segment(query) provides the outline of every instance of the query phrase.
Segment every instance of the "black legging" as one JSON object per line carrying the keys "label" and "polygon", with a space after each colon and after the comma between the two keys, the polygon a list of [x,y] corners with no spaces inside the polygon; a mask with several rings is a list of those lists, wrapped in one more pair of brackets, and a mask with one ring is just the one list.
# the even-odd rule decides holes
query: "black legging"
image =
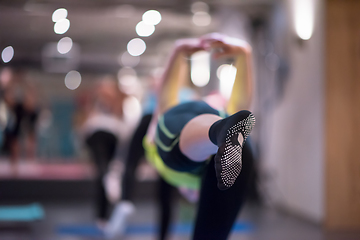
{"label": "black legging", "polygon": [[133,193],[135,178],[135,171],[140,161],[144,156],[144,149],[142,143],[143,139],[146,134],[149,125],[152,117],[152,115],[150,114],[142,117],[142,118],[134,133],[129,146],[128,154],[125,161],[125,170],[122,181],[122,197],[121,195],[122,200],[127,200],[131,201],[133,198]]}
{"label": "black legging", "polygon": [[[170,109],[160,117],[157,130],[157,150],[164,163],[169,167],[177,171],[194,172],[200,168],[202,180],[200,192],[200,196],[192,240],[223,240],[227,239],[232,227],[241,208],[244,202],[251,177],[254,168],[253,155],[249,145],[250,139],[244,144],[242,156],[242,171],[232,187],[224,191],[218,189],[213,156],[210,163],[202,162],[194,162],[183,154],[180,149],[178,140],[183,128],[190,120],[199,115],[208,113],[217,115],[221,114],[203,101],[194,101],[178,105]],[[166,145],[165,149],[162,145]]]}
{"label": "black legging", "polygon": [[[193,240],[216,240],[227,239],[236,218],[244,202],[247,190],[254,171],[254,160],[252,151],[250,145],[252,140],[248,138],[243,149],[243,162],[242,171],[235,183],[231,188],[225,191],[220,191],[217,187],[217,183],[213,159],[208,165],[202,177],[202,184],[194,231]],[[123,191],[122,200],[132,200],[133,196],[133,187],[135,170],[140,160],[144,155],[144,150],[142,146],[143,137],[145,136],[148,126],[151,120],[152,115],[145,115],[142,119],[131,141],[129,152],[126,162],[126,167],[123,179]],[[157,195],[159,211],[159,225],[160,223],[159,236],[159,240],[165,240],[168,234],[170,224],[173,213],[174,190],[176,189],[161,178],[158,183],[158,190]]]}
{"label": "black legging", "polygon": [[169,231],[170,224],[173,216],[174,203],[176,198],[175,195],[177,195],[176,192],[176,188],[169,184],[162,178],[160,177],[157,184],[158,187],[157,192],[158,207],[159,211],[158,215],[159,233],[159,240],[166,240],[168,235]]}
{"label": "black legging", "polygon": [[217,186],[217,181],[214,164],[214,157],[213,157],[206,170],[202,178],[202,184],[200,192],[200,196],[194,230],[193,240],[223,240],[227,239],[232,227],[243,204],[245,199],[247,190],[254,170],[254,162],[252,150],[250,149],[251,140],[247,139],[246,143],[244,144],[242,156],[242,170],[234,185],[230,188],[224,191],[219,190]]}
{"label": "black legging", "polygon": [[118,141],[114,134],[108,132],[102,131],[97,131],[86,139],[86,143],[89,148],[92,158],[97,167],[96,188],[96,201],[97,207],[96,211],[96,216],[101,219],[107,219],[108,216],[109,202],[106,196],[105,187],[104,189],[103,179],[107,171],[109,162],[111,161],[115,154],[116,149]]}
{"label": "black legging", "polygon": [[[135,177],[135,171],[140,161],[144,156],[144,149],[142,144],[144,136],[145,136],[152,117],[153,115],[149,114],[143,116],[131,140],[128,153],[125,164],[125,171],[123,176],[122,187],[122,200],[133,201],[133,197]],[[159,211],[158,220],[160,226],[159,233],[159,240],[165,240],[168,234],[170,224],[173,213],[173,204],[175,188],[169,184],[160,177],[157,183],[157,194],[156,198],[158,203],[158,207]]]}

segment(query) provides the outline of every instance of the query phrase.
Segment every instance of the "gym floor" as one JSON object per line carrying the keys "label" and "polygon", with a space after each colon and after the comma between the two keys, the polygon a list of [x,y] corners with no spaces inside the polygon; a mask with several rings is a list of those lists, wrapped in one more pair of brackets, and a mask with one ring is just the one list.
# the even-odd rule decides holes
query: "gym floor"
{"label": "gym floor", "polygon": [[[11,176],[11,171],[8,161],[0,161],[0,240],[98,240],[105,239],[100,230],[96,227],[94,209],[94,191],[92,179],[95,175],[88,164],[46,164],[22,162],[17,177]],[[305,219],[267,207],[248,203],[244,208],[239,216],[229,239],[234,240],[360,240],[360,232],[325,232],[321,226]],[[157,235],[157,206],[153,197],[154,185],[142,183],[135,188],[139,190],[135,201],[136,211],[128,220],[128,224],[125,236],[114,239],[127,240],[155,240]],[[189,203],[179,197],[175,205],[174,217],[170,233],[169,240],[186,240],[190,239],[192,228],[192,222],[195,216],[195,205]],[[8,206],[26,206],[28,214],[30,209],[42,208],[44,214],[36,221],[28,220],[20,222],[10,222],[3,219],[4,209]],[[26,217],[21,209],[19,216]],[[12,214],[7,212],[8,216]]]}
{"label": "gym floor", "polygon": [[[93,202],[83,200],[68,202],[42,202],[41,204],[45,211],[45,219],[35,222],[11,224],[2,223],[0,230],[0,240],[62,240],[94,240],[105,239],[95,227],[94,221]],[[269,208],[248,205],[242,211],[231,235],[230,240],[360,240],[360,233],[327,233],[323,231],[321,226],[285,213],[279,212]],[[136,212],[130,217],[126,235],[122,238],[115,238],[123,240],[152,240],[156,239],[156,204],[150,200],[136,203]],[[177,212],[169,239],[174,240],[185,240],[190,239],[191,229],[191,219],[194,215],[194,206],[179,200],[177,207]]]}

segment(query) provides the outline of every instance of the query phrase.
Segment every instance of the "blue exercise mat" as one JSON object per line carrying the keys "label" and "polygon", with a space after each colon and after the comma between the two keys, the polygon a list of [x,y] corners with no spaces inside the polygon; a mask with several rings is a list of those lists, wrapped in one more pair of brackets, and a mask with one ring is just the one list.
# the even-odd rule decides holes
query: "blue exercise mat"
{"label": "blue exercise mat", "polygon": [[0,221],[7,222],[27,222],[39,220],[43,219],[45,214],[44,211],[43,207],[39,204],[38,203],[34,203],[34,204],[25,205],[9,206],[0,206]]}
{"label": "blue exercise mat", "polygon": [[[90,224],[84,224],[80,225],[62,225],[57,227],[57,235],[64,235],[94,237],[104,237],[103,232],[94,225]],[[149,234],[153,235],[157,233],[157,226],[150,224],[136,224],[132,225],[129,225],[126,230],[126,235],[142,235]],[[176,224],[172,225],[170,230],[171,234],[191,234],[194,225],[187,223],[184,224]],[[246,222],[237,222],[233,227],[233,233],[246,233],[253,232],[254,228],[253,224]]]}

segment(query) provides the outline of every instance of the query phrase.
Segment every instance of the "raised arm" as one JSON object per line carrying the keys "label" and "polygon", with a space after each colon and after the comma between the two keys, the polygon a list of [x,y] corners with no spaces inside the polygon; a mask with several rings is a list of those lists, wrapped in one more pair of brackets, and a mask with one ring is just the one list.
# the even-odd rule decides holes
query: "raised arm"
{"label": "raised arm", "polygon": [[236,112],[244,109],[249,110],[251,106],[253,91],[252,56],[252,49],[250,45],[245,41],[239,39],[233,38],[220,34],[216,33],[211,33],[213,34],[208,34],[202,37],[202,45],[207,49],[216,49],[213,55],[214,58],[233,57],[235,58],[235,62],[234,66],[236,67],[237,71],[234,85],[233,86],[232,93],[227,106],[227,110],[230,115]]}
{"label": "raised arm", "polygon": [[162,114],[167,110],[179,103],[179,99],[178,97],[179,91],[182,85],[188,80],[189,68],[187,60],[192,54],[200,50],[203,50],[200,39],[195,38],[188,39],[180,39],[175,42],[175,46],[171,53],[163,74],[160,81],[160,86],[157,92],[158,96],[158,103],[148,130],[148,139],[152,140],[154,136],[157,123],[158,117]]}
{"label": "raised arm", "polygon": [[200,50],[203,50],[200,40],[196,38],[192,38],[188,39],[180,39],[175,42],[175,46],[170,56],[170,58],[165,68],[165,70],[161,79],[160,88],[158,92],[158,104],[159,114],[163,113],[170,108],[178,104],[179,102],[178,94],[181,87],[188,80],[189,70],[189,66],[187,60],[192,54]]}

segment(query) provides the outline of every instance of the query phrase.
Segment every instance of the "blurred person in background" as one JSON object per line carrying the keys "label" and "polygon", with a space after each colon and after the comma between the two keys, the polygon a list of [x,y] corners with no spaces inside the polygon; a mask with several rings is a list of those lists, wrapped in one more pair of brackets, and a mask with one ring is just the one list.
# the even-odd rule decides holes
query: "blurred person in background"
{"label": "blurred person in background", "polygon": [[[105,231],[109,236],[118,235],[123,235],[125,231],[127,218],[135,211],[134,201],[134,183],[137,181],[136,176],[142,166],[148,166],[148,161],[144,162],[141,160],[145,159],[145,150],[143,146],[143,140],[146,134],[154,112],[157,102],[157,93],[160,81],[160,77],[158,72],[155,70],[147,80],[146,91],[142,101],[142,118],[131,139],[127,156],[125,160],[125,166],[124,173],[122,178],[121,199],[113,211],[111,219]],[[159,240],[163,240],[167,239],[171,219],[173,215],[175,195],[176,188],[163,179],[161,176],[157,176],[156,189],[156,193],[155,193],[157,202],[159,227]],[[180,102],[186,102],[198,98],[198,94],[189,86],[184,86],[180,91]],[[191,199],[191,203],[195,201],[195,199]]]}
{"label": "blurred person in background", "polygon": [[7,123],[4,132],[3,151],[9,154],[13,169],[14,174],[17,174],[18,170],[17,169],[18,161],[21,156],[21,141],[23,138],[25,147],[25,157],[31,160],[35,160],[37,147],[36,128],[38,118],[40,110],[39,97],[39,92],[37,86],[32,82],[27,79],[26,69],[20,67],[14,67],[9,73],[7,77],[1,79],[1,87],[4,101],[7,107],[9,115]]}
{"label": "blurred person in background", "polygon": [[[251,48],[248,43],[219,34],[210,34],[197,39],[188,39],[178,40],[163,75],[159,91],[157,106],[150,123],[144,142],[147,157],[157,170],[163,179],[173,186],[183,189],[182,192],[190,196],[199,189],[200,195],[194,231],[192,239],[214,239],[218,240],[227,239],[239,211],[244,202],[248,185],[253,169],[253,157],[249,144],[245,140],[253,127],[255,122],[254,116],[248,111],[240,111],[250,108],[252,93],[252,73]],[[230,57],[235,58],[235,66],[238,70],[231,97],[225,109],[231,114],[230,118],[224,113],[211,107],[203,101],[194,101],[181,104],[178,97],[180,88],[188,79],[188,58],[194,53],[202,50],[213,52],[213,58]],[[117,229],[113,225],[111,229]],[[123,227],[119,225],[119,230]]]}
{"label": "blurred person in background", "polygon": [[98,227],[102,227],[107,221],[110,204],[106,190],[104,178],[108,171],[109,165],[114,158],[120,145],[124,142],[124,137],[127,126],[124,117],[124,112],[123,105],[127,95],[120,90],[116,81],[110,77],[105,77],[96,81],[91,90],[86,96],[82,96],[80,100],[81,111],[80,109],[75,117],[75,123],[78,127],[79,133],[85,144],[96,167],[97,172],[96,183],[96,215]]}
{"label": "blurred person in background", "polygon": [[134,185],[136,181],[136,173],[144,156],[144,149],[142,145],[143,138],[145,135],[153,113],[157,99],[155,88],[156,90],[159,80],[154,74],[148,78],[147,85],[144,87],[146,90],[143,97],[142,104],[142,117],[130,141],[129,148],[125,161],[124,173],[122,177],[121,186],[121,198],[119,202],[116,206],[112,214],[109,224],[107,225],[105,233],[110,236],[114,235],[115,231],[117,235],[121,235],[125,232],[127,218],[134,212],[135,208],[133,201],[134,201]]}

